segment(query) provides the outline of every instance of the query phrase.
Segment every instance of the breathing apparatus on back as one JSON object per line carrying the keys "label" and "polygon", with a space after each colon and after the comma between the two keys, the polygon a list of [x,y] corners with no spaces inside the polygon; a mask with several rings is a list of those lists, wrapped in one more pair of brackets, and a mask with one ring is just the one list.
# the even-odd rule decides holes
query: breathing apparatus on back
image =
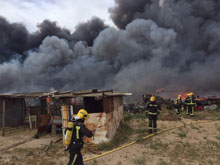
{"label": "breathing apparatus on back", "polygon": [[65,135],[64,142],[65,145],[69,146],[71,142],[73,132],[74,124],[73,122],[69,122],[67,128]]}
{"label": "breathing apparatus on back", "polygon": [[[74,122],[72,121],[68,123],[68,127],[67,125],[64,141],[64,144],[67,146],[69,146],[71,143],[73,132],[74,126]],[[77,116],[73,119],[75,120],[79,119],[86,120],[88,117],[88,112],[84,109],[80,109],[77,114]]]}

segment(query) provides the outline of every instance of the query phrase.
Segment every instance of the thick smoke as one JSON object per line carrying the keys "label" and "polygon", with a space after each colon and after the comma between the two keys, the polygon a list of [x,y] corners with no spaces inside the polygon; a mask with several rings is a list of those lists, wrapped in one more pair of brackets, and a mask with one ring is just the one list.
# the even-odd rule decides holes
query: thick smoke
{"label": "thick smoke", "polygon": [[[136,79],[130,83],[132,89],[132,84],[138,84],[136,90],[140,91],[144,89],[152,89],[153,92],[156,88],[163,88],[173,91],[193,90],[199,94],[208,94],[215,93],[220,91],[219,79],[217,76],[220,72],[220,68],[217,66],[220,61],[219,53],[220,51],[220,27],[220,2],[213,0],[173,0],[137,1],[135,6],[130,11],[125,9],[132,7],[129,3],[120,0],[116,0],[116,6],[112,9],[110,9],[111,15],[116,25],[120,28],[127,27],[136,22],[129,23],[133,20],[137,19],[152,20],[159,27],[163,29],[168,29],[172,30],[176,33],[176,37],[173,42],[171,47],[167,48],[167,51],[157,52],[157,55],[161,54],[159,58],[160,62],[158,63],[154,61],[140,61],[135,65],[128,69],[124,69],[123,72],[119,72],[117,81],[123,84],[124,80],[122,77],[126,79],[132,79],[132,74]],[[163,42],[161,39],[155,42],[158,48],[164,43],[166,43],[167,39],[163,40]],[[161,34],[157,32],[156,35],[158,36]],[[167,31],[167,36],[170,36]],[[148,54],[153,55],[153,52]],[[155,60],[153,57],[151,60]],[[150,49],[153,51],[154,48]]]}
{"label": "thick smoke", "polygon": [[[220,3],[215,0],[138,0],[134,2],[133,0],[115,0],[115,6],[109,10],[112,19],[118,28],[109,27],[103,23],[103,21],[97,18],[93,18],[88,22],[79,24],[73,32],[64,28],[59,27],[56,23],[47,20],[40,24],[37,32],[30,34],[22,24],[13,23],[9,23],[3,18],[0,19],[0,35],[2,39],[0,45],[0,92],[7,92],[42,91],[52,89],[61,90],[97,88],[106,89],[112,89],[137,93],[142,94],[145,92],[155,92],[156,89],[163,88],[168,91],[193,91],[197,94],[219,94],[220,90],[219,79],[220,71]],[[164,93],[167,95],[178,94],[176,93]]]}
{"label": "thick smoke", "polygon": [[[91,50],[82,43],[84,42],[79,42],[72,48],[70,48],[68,43],[65,39],[60,39],[57,37],[54,36],[45,38],[43,42],[37,51],[29,52],[28,56],[21,65],[18,60],[13,60],[8,63],[3,63],[0,67],[0,71],[1,79],[5,81],[0,82],[0,87],[8,87],[0,90],[6,91],[10,89],[16,91],[18,86],[20,91],[42,91],[49,90],[50,88],[67,90],[75,88],[79,89],[90,88],[94,86],[101,86],[106,83],[107,77],[111,71],[111,68],[104,62],[98,62],[95,58],[91,56]],[[102,75],[106,75],[99,78],[96,78]]]}
{"label": "thick smoke", "polygon": [[144,12],[144,8],[146,4],[151,2],[151,0],[135,0],[135,2],[132,0],[126,0],[126,2],[123,0],[115,0],[115,6],[114,8],[110,8],[109,11],[111,13],[111,17],[116,26],[120,28],[125,28],[127,24],[129,24],[133,19],[134,21],[134,15],[139,12],[141,13]]}
{"label": "thick smoke", "polygon": [[73,45],[79,41],[85,41],[88,45],[92,45],[93,40],[98,36],[99,32],[107,27],[101,19],[94,17],[90,20],[88,22],[79,24],[75,31],[72,33],[68,30],[64,28],[59,27],[56,22],[52,22],[48,20],[44,21],[38,25],[39,30],[34,33],[30,34],[27,30],[23,25],[18,23],[14,23],[10,24],[4,17],[0,17],[0,39],[1,37],[0,44],[0,63],[7,61],[13,58],[18,58],[22,57],[21,60],[26,58],[27,54],[27,51],[38,49],[44,39],[48,36],[56,36],[59,38],[67,40],[69,44]]}
{"label": "thick smoke", "polygon": [[86,41],[89,46],[91,46],[93,45],[93,41],[103,29],[107,28],[107,27],[104,23],[103,21],[98,18],[94,17],[94,18],[91,19],[93,20],[86,22],[88,23],[82,23],[77,26],[75,31],[72,35],[75,40],[80,41]]}
{"label": "thick smoke", "polygon": [[20,55],[21,56],[24,51],[27,50],[28,40],[28,35],[29,35],[27,30],[22,24],[14,23],[11,24],[6,21],[3,17],[0,17],[0,63],[4,61],[9,60],[12,56],[16,56]]}

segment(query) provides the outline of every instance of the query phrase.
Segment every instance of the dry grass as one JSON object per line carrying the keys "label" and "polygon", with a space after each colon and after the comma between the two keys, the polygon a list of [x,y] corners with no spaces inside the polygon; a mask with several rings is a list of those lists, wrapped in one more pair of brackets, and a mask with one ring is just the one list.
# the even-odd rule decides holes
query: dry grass
{"label": "dry grass", "polygon": [[145,164],[146,160],[146,158],[144,157],[139,157],[135,159],[134,158],[133,163],[136,165],[141,165]]}
{"label": "dry grass", "polygon": [[[63,146],[60,142],[59,144],[51,144],[48,151],[47,151],[44,149],[48,146],[43,146],[35,148],[16,148],[12,150],[4,152],[8,155],[9,155],[8,159],[11,161],[7,162],[3,161],[5,160],[0,159],[0,164],[3,165],[14,165],[12,164],[21,165],[31,165],[29,164],[35,165],[39,165],[43,164],[44,165],[53,165],[58,163],[56,159],[57,157],[58,159],[57,155],[59,155],[59,157],[66,156],[63,151]],[[62,162],[59,163],[63,164]]]}
{"label": "dry grass", "polygon": [[[130,159],[131,164],[153,164],[164,165],[168,165],[202,164],[212,165],[220,164],[220,124],[210,125],[214,129],[213,133],[206,136],[208,132],[205,124],[195,125],[191,125],[186,127],[182,127],[167,133],[159,135],[147,140],[140,140],[148,134],[148,120],[144,113],[140,114],[131,114],[127,113],[125,116],[124,122],[120,127],[114,139],[109,143],[104,143],[98,146],[100,151],[109,150],[133,140],[139,140],[138,144],[133,145],[141,152],[134,151],[127,148],[128,153],[122,153],[122,156],[113,164],[119,165],[123,165],[125,160]],[[4,152],[0,157],[0,165],[26,165],[30,164],[37,165],[50,165],[54,164],[57,165],[66,164],[68,160],[68,152],[64,152],[64,148],[61,142],[57,144],[52,143],[47,151],[44,149],[48,146],[44,145],[34,148],[19,148]],[[189,117],[182,114],[182,116],[190,119],[191,120],[205,119],[216,120],[220,117],[220,111],[204,111],[200,112],[196,112],[194,117]],[[178,120],[170,122],[168,121],[159,121],[160,125],[159,129],[165,129],[175,126],[171,123],[182,123]],[[114,157],[113,155],[118,153],[114,153],[106,157],[101,162],[99,159],[88,162],[88,165],[101,165],[109,162],[104,160],[109,157]],[[200,142],[191,142],[192,131],[197,135],[201,136]],[[84,146],[83,155],[90,154],[84,151],[88,149]],[[168,135],[170,139],[163,140]],[[131,160],[131,157],[135,154],[137,155]],[[155,163],[152,154],[157,160]],[[166,112],[164,112],[164,116],[166,116]]]}
{"label": "dry grass", "polygon": [[220,120],[220,109],[216,109],[218,110],[211,110],[199,111],[195,111],[195,116],[191,117],[192,116],[185,115],[183,112],[183,117],[192,119],[193,120]]}
{"label": "dry grass", "polygon": [[121,124],[117,131],[121,133],[117,133],[113,139],[109,142],[104,142],[98,145],[96,150],[101,151],[103,151],[110,150],[119,146],[129,141],[129,137],[132,135],[133,131],[133,129],[126,123],[121,123]]}
{"label": "dry grass", "polygon": [[210,164],[211,161],[214,164],[220,164],[220,154],[219,149],[220,151],[220,144],[214,141],[206,140],[208,141],[198,144],[189,143],[175,144],[175,147],[171,150],[169,151],[168,155],[173,163],[178,163],[177,160],[178,159],[185,160],[191,162],[199,163],[204,164]]}

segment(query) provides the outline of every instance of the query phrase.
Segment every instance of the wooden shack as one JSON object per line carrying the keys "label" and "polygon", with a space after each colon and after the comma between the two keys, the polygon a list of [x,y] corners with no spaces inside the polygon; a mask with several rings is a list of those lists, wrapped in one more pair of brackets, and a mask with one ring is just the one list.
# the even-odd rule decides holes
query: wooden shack
{"label": "wooden shack", "polygon": [[27,107],[25,101],[25,99],[30,98],[38,99],[39,98],[45,98],[48,96],[52,95],[53,92],[37,92],[35,93],[18,93],[4,94],[0,94],[0,126],[3,137],[5,134],[5,130],[9,128],[10,127],[15,127],[24,126],[26,119],[30,124],[30,128],[32,128],[32,123],[30,123],[31,119],[33,120],[33,118],[31,118],[34,117],[35,127],[37,126],[37,116],[36,114],[41,114],[42,106],[41,104],[37,109],[38,112],[33,116],[31,117],[30,110],[30,107]]}
{"label": "wooden shack", "polygon": [[[50,119],[46,120],[52,125],[52,133],[55,134],[58,127],[64,130],[67,125],[66,123],[78,112],[78,110],[83,108],[87,110],[89,114],[89,117],[85,124],[87,125],[90,130],[95,130],[95,136],[89,140],[95,143],[99,143],[105,141],[110,141],[114,136],[123,118],[123,96],[128,96],[132,94],[130,93],[113,92],[112,90],[88,90],[84,91],[75,92],[77,91],[57,92],[58,91],[50,92],[27,93],[11,94],[6,96],[0,94],[0,98],[5,97],[6,101],[6,106],[5,111],[7,115],[5,119],[9,119],[14,120],[14,123],[22,125],[27,110],[32,111],[39,116],[41,114],[49,114]],[[41,105],[37,107],[25,107],[25,98],[32,98],[41,99]],[[0,112],[4,108],[3,103],[0,99]],[[9,122],[4,122],[8,126],[12,126],[13,124]],[[0,116],[0,119],[3,120],[3,116]],[[16,120],[13,119],[16,115]]]}
{"label": "wooden shack", "polygon": [[[71,104],[65,106],[69,106],[72,105],[72,110],[73,114],[76,114],[80,108],[83,108],[87,110],[89,114],[89,117],[85,124],[87,125],[89,129],[94,130],[95,128],[95,135],[92,139],[88,140],[93,142],[94,143],[98,143],[102,142],[109,141],[113,138],[123,118],[123,96],[128,96],[132,94],[130,93],[113,92],[112,90],[105,91],[97,90],[90,90],[92,91],[82,92],[75,92],[63,94],[57,94],[53,97],[58,97],[61,99],[66,99],[71,98]],[[65,125],[63,124],[63,127],[67,126]]]}
{"label": "wooden shack", "polygon": [[3,115],[5,115],[5,125],[6,127],[11,126],[17,126],[22,125],[24,118],[24,107],[25,109],[24,99],[22,98],[16,98],[0,97],[0,127],[2,127],[2,122],[3,124],[2,118],[3,120]]}

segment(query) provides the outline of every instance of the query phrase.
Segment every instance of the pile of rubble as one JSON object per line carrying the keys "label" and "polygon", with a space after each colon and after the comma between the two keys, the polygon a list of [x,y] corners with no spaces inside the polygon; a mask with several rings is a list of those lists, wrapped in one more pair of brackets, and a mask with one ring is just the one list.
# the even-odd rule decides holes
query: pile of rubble
{"label": "pile of rubble", "polygon": [[[174,103],[174,99],[169,98],[167,99],[160,96],[156,96],[157,103],[158,103],[161,105],[162,109],[162,111],[159,118],[161,119],[159,120],[164,120],[173,121],[180,120],[180,118],[176,115]],[[212,110],[220,110],[220,98],[218,97],[213,96],[211,97],[201,97],[197,96],[195,99],[196,103],[195,111]],[[146,94],[142,96],[143,102],[141,102],[130,104],[125,104],[124,106],[124,110],[135,114],[136,113],[144,113],[146,109],[145,107],[147,103],[152,95],[153,94]],[[182,107],[185,109],[185,106]]]}

